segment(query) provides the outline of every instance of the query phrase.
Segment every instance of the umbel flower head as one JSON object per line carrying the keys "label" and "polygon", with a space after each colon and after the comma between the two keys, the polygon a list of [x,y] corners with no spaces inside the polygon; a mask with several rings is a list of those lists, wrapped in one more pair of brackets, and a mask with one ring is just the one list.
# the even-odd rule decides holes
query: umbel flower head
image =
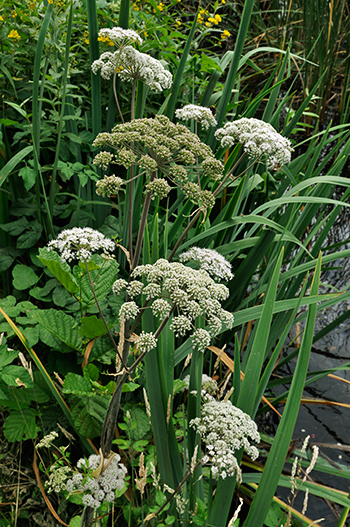
{"label": "umbel flower head", "polygon": [[93,143],[95,147],[109,147],[116,152],[103,151],[95,156],[94,164],[101,166],[105,169],[110,163],[124,166],[128,168],[135,163],[149,173],[157,174],[151,182],[150,191],[159,193],[162,198],[170,187],[153,183],[162,175],[181,188],[185,196],[205,209],[212,207],[215,201],[213,194],[209,191],[201,189],[197,182],[197,162],[199,172],[212,181],[219,181],[223,176],[224,165],[215,158],[209,146],[201,142],[197,135],[190,132],[183,124],[173,124],[166,116],[157,116],[153,118],[137,119],[127,123],[119,124],[113,128],[111,133],[104,132],[99,134]]}
{"label": "umbel flower head", "polygon": [[[191,331],[192,347],[202,351],[210,344],[212,337],[221,331],[223,324],[230,329],[234,320],[233,315],[221,308],[221,302],[227,298],[229,291],[225,285],[216,283],[205,270],[195,270],[180,263],[170,262],[164,259],[160,259],[156,263],[137,266],[132,273],[133,278],[143,277],[145,285],[141,288],[143,282],[137,281],[136,292],[146,297],[154,315],[162,319],[174,311],[170,327],[176,336],[184,336]],[[138,312],[136,300],[122,304],[118,315],[129,318],[136,317]],[[133,282],[129,284],[122,280],[117,280],[112,290],[119,293],[125,288],[128,294],[136,297]],[[195,329],[194,322],[198,317],[202,317],[207,321],[208,329]]]}
{"label": "umbel flower head", "polygon": [[179,255],[179,261],[184,263],[192,260],[198,262],[200,268],[205,270],[216,279],[219,280],[229,281],[233,278],[233,274],[231,270],[231,265],[221,254],[214,250],[196,247],[194,247]]}
{"label": "umbel flower head", "polygon": [[215,133],[215,137],[221,142],[221,146],[225,148],[232,146],[238,142],[242,144],[249,157],[265,159],[267,164],[268,168],[275,170],[290,162],[292,149],[290,140],[280,135],[269,123],[253,118],[243,118],[231,123],[226,123],[224,127],[219,129]]}
{"label": "umbel flower head", "polygon": [[200,435],[203,442],[206,446],[208,456],[210,460],[212,476],[217,479],[220,477],[224,479],[228,476],[233,476],[235,472],[239,481],[241,473],[235,454],[241,447],[254,461],[259,455],[258,449],[249,443],[252,441],[256,443],[260,443],[260,436],[256,425],[249,415],[245,413],[236,407],[229,401],[217,401],[212,398],[203,404],[200,417],[191,420],[190,424]]}
{"label": "umbel flower head", "polygon": [[140,80],[149,86],[152,91],[162,91],[171,87],[172,81],[172,74],[166,70],[160,61],[144,53],[142,53],[130,46],[125,47],[114,52],[106,52],[101,54],[100,58],[93,62],[92,67],[93,74],[97,74],[100,69],[101,75],[104,79],[109,79],[117,72],[122,81],[131,81],[134,79]]}
{"label": "umbel flower head", "polygon": [[47,246],[48,250],[56,249],[63,260],[69,262],[73,260],[82,260],[89,261],[93,253],[102,251],[102,253],[109,256],[115,249],[115,243],[99,232],[89,227],[83,228],[76,228],[64,230],[60,233],[56,239],[49,242]]}
{"label": "umbel flower head", "polygon": [[89,506],[95,509],[101,506],[102,501],[113,502],[115,498],[115,489],[122,490],[124,486],[124,481],[127,471],[124,465],[120,461],[120,456],[112,452],[109,457],[101,462],[101,455],[90,455],[88,460],[81,458],[76,465],[79,471],[74,474],[72,478],[66,481],[66,489],[71,493],[79,494],[83,493],[82,501],[84,505]]}
{"label": "umbel flower head", "polygon": [[209,108],[192,104],[188,104],[181,109],[176,109],[175,114],[176,118],[184,121],[192,119],[200,123],[205,130],[208,130],[210,126],[216,126],[217,122],[214,116]]}
{"label": "umbel flower head", "polygon": [[136,42],[140,45],[142,45],[142,39],[135,30],[128,29],[124,29],[120,27],[113,27],[112,29],[108,28],[104,28],[99,31],[99,36],[101,40],[104,39],[110,41],[114,44],[120,49],[128,45],[132,44]]}

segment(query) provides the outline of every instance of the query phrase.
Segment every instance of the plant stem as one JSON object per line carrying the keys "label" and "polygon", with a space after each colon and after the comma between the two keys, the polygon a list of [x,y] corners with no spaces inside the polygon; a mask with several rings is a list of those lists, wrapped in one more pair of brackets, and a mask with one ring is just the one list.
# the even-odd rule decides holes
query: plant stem
{"label": "plant stem", "polygon": [[113,89],[114,95],[116,102],[116,103],[121,120],[124,125],[124,121],[122,113],[120,108],[119,101],[117,94],[116,87],[116,73],[114,73],[113,80]]}
{"label": "plant stem", "polygon": [[[146,223],[148,213],[151,201],[151,195],[152,195],[151,191],[147,191],[144,204],[140,223],[138,236],[136,244],[135,251],[132,268],[133,270],[137,266],[140,256],[142,245]],[[150,178],[150,182],[152,182],[156,176],[156,172],[152,172]]]}

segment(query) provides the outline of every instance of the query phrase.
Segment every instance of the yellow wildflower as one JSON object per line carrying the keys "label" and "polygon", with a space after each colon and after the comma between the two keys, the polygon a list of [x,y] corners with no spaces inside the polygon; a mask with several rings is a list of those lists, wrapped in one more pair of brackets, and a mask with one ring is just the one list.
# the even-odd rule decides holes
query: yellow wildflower
{"label": "yellow wildflower", "polygon": [[2,16],[0,14],[0,22],[4,20]]}
{"label": "yellow wildflower", "polygon": [[146,37],[148,37],[148,33],[145,29],[143,32],[143,35]]}
{"label": "yellow wildflower", "polygon": [[222,20],[221,16],[218,14],[216,14],[214,18],[216,19],[216,22],[215,23],[217,24],[221,22]]}
{"label": "yellow wildflower", "polygon": [[222,5],[223,4],[226,4],[226,0],[221,0]]}
{"label": "yellow wildflower", "polygon": [[89,42],[89,33],[90,32],[86,31],[83,34],[83,36],[85,44],[87,44],[88,46]]}
{"label": "yellow wildflower", "polygon": [[221,39],[224,40],[228,39],[231,35],[231,34],[228,30],[224,30],[222,34],[221,35]]}
{"label": "yellow wildflower", "polygon": [[100,35],[97,40],[102,42],[105,43],[106,43],[111,46],[114,46],[114,44],[111,39],[107,36]]}
{"label": "yellow wildflower", "polygon": [[205,21],[205,24],[207,27],[211,27],[213,25],[211,23],[207,21],[206,23]]}
{"label": "yellow wildflower", "polygon": [[165,4],[161,3],[157,6],[160,11],[163,11],[164,9],[164,5]]}
{"label": "yellow wildflower", "polygon": [[11,11],[11,14],[12,18],[16,18],[17,16],[17,12],[15,11]]}
{"label": "yellow wildflower", "polygon": [[18,42],[20,39],[21,38],[17,30],[11,30],[9,34],[8,33],[8,38],[12,39]]}
{"label": "yellow wildflower", "polygon": [[133,8],[135,11],[139,11],[140,9],[134,2],[133,7]]}

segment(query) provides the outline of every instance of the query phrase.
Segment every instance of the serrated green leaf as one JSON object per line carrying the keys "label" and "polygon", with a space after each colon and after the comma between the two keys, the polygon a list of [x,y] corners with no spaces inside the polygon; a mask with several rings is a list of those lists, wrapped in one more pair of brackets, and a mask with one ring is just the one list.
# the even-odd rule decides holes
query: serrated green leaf
{"label": "serrated green leaf", "polygon": [[71,402],[71,415],[74,427],[77,433],[82,436],[92,438],[100,435],[102,426],[110,400],[110,396],[105,396],[107,397],[97,395],[93,397],[79,396],[74,395],[70,398]]}
{"label": "serrated green leaf", "polygon": [[39,281],[39,277],[37,276],[32,268],[22,264],[17,264],[12,271],[13,279],[13,287],[19,290],[23,290],[27,289],[31,287]]}
{"label": "serrated green leaf", "polygon": [[18,236],[23,233],[23,231],[27,229],[29,225],[29,223],[26,217],[24,216],[23,215],[20,219],[13,222],[8,223],[4,224],[0,224],[0,228],[5,231],[9,233],[12,236]]}
{"label": "serrated green leaf", "polygon": [[18,351],[14,350],[7,350],[7,346],[5,345],[0,347],[0,370],[9,364],[11,364],[18,356]]}
{"label": "serrated green leaf", "polygon": [[[10,295],[6,297],[1,299],[0,300],[0,307],[7,313],[9,317],[17,317],[20,313],[20,309],[16,304],[16,299],[14,296]],[[0,312],[0,321],[3,317],[3,316]]]}
{"label": "serrated green leaf", "polygon": [[33,247],[40,238],[43,230],[43,226],[37,221],[32,221],[34,222],[30,222],[29,227],[26,232],[21,235],[17,240],[17,245],[16,245],[18,249],[27,249]]}
{"label": "serrated green leaf", "polygon": [[[100,319],[98,319],[95,315],[90,317],[85,317],[81,319],[81,326],[79,330],[79,333],[84,336],[90,340],[100,337],[106,334],[107,330],[103,321]],[[110,326],[110,328],[112,327],[114,326]]]}
{"label": "serrated green leaf", "polygon": [[44,287],[38,287],[38,286],[34,288],[29,291],[29,294],[35,298],[42,301],[49,301],[48,295],[49,295],[53,288],[54,289],[56,285],[57,287],[57,281],[55,278],[51,278],[53,279],[48,280]]}
{"label": "serrated green leaf", "polygon": [[[100,269],[90,271],[90,275],[94,288],[97,299],[99,302],[107,296],[110,292],[119,268],[118,263],[113,260],[110,260],[105,262],[104,266]],[[92,292],[87,273],[81,279],[82,299],[81,299],[84,310],[85,309],[94,305],[95,301],[94,296]],[[78,280],[77,273],[80,271],[77,265],[74,269],[74,274]]]}
{"label": "serrated green leaf", "polygon": [[34,185],[36,180],[36,173],[34,169],[29,166],[26,166],[21,168],[19,172],[19,176],[23,178],[25,188],[28,192]]}
{"label": "serrated green leaf", "polygon": [[92,394],[93,396],[92,388],[91,384],[89,380],[79,375],[72,373],[68,373],[65,378],[63,388],[63,393],[80,395],[88,395]]}
{"label": "serrated green leaf", "polygon": [[33,439],[37,437],[39,429],[36,423],[36,419],[37,413],[35,409],[31,408],[25,408],[18,411],[12,411],[5,421],[3,429],[4,435],[6,439],[10,442],[20,441],[23,439]]}
{"label": "serrated green leaf", "polygon": [[133,382],[129,382],[124,384],[122,388],[122,392],[124,393],[128,392],[132,392],[139,388],[141,386]]}
{"label": "serrated green leaf", "polygon": [[139,440],[145,437],[151,428],[150,420],[144,410],[136,406],[126,405],[124,407],[124,416],[126,411],[129,411],[131,416],[132,422],[132,428],[130,432],[131,438],[134,440]]}
{"label": "serrated green leaf", "polygon": [[82,348],[82,337],[79,335],[77,325],[74,318],[61,311],[53,309],[46,310],[35,310],[30,313],[34,320],[40,324],[48,331],[66,345],[71,348],[78,350]]}
{"label": "serrated green leaf", "polygon": [[7,385],[16,387],[18,386],[17,379],[23,383],[29,388],[34,386],[33,382],[28,372],[24,367],[20,366],[13,365],[9,365],[4,367],[0,374],[1,378]]}
{"label": "serrated green leaf", "polygon": [[7,248],[0,248],[0,272],[2,272],[8,269],[12,264],[19,253],[16,249],[9,247],[5,247]]}
{"label": "serrated green leaf", "polygon": [[[76,516],[72,518],[69,523],[69,527],[80,527],[81,523],[81,516]],[[71,501],[70,497],[69,500],[70,501]]]}
{"label": "serrated green leaf", "polygon": [[53,251],[50,251],[45,248],[43,249],[39,249],[39,260],[48,267],[48,268],[66,289],[71,293],[76,293],[79,289],[78,285],[72,273],[71,273],[69,265],[65,262],[62,261],[58,254]]}

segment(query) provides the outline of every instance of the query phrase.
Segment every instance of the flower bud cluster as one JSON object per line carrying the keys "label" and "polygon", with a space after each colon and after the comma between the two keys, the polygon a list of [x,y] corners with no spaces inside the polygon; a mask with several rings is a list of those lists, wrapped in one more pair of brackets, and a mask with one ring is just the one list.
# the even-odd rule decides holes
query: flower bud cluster
{"label": "flower bud cluster", "polygon": [[214,279],[228,281],[232,279],[233,275],[231,269],[231,265],[221,254],[214,250],[196,247],[194,247],[179,255],[179,262],[185,263],[192,260],[198,262],[200,268],[206,270]]}
{"label": "flower bud cluster", "polygon": [[166,70],[160,61],[144,53],[142,53],[130,46],[126,46],[114,52],[106,52],[101,54],[99,59],[95,60],[92,65],[92,70],[95,75],[101,70],[101,76],[105,79],[110,79],[116,73],[118,73],[122,81],[131,81],[135,79],[142,81],[149,86],[151,90],[159,92],[170,88],[172,84],[172,74]]}
{"label": "flower bud cluster", "polygon": [[[153,313],[156,317],[163,318],[168,315],[172,308],[176,310],[170,325],[176,336],[183,336],[192,331],[192,347],[204,351],[210,344],[211,338],[222,330],[223,323],[228,329],[232,327],[234,319],[233,314],[221,308],[221,302],[228,297],[229,291],[227,287],[214,281],[206,270],[196,270],[177,262],[170,262],[164,259],[159,259],[156,263],[137,266],[132,273],[133,278],[143,277],[145,283],[144,287],[138,286],[133,297],[135,297],[137,292],[142,293],[149,302]],[[120,294],[122,290],[132,291],[132,281],[129,286],[124,280],[118,279],[113,286],[113,292]],[[119,316],[128,316],[131,312],[131,304],[136,313],[137,306],[135,301],[124,303],[120,309]],[[209,329],[194,329],[194,320],[199,317],[205,318]]]}
{"label": "flower bud cluster", "polygon": [[121,178],[114,175],[109,176],[105,175],[104,178],[96,183],[96,194],[105,197],[109,197],[114,196],[118,193],[123,182]]}
{"label": "flower bud cluster", "polygon": [[89,261],[93,253],[99,252],[100,250],[107,255],[115,250],[115,243],[96,230],[88,227],[83,228],[76,228],[64,230],[60,233],[56,239],[49,242],[47,246],[48,250],[56,249],[60,254],[62,260],[69,262],[73,260],[81,260]]}
{"label": "flower bud cluster", "polygon": [[[223,176],[224,166],[213,154],[210,147],[201,142],[197,135],[190,132],[184,125],[174,124],[165,116],[157,116],[153,118],[137,119],[127,123],[120,124],[114,127],[111,133],[104,132],[98,135],[92,145],[101,148],[111,148],[117,151],[114,155],[107,151],[100,152],[95,158],[94,163],[105,168],[108,161],[129,168],[130,164],[138,164],[148,172],[160,173],[182,189],[185,195],[194,203],[206,209],[213,206],[215,199],[211,191],[207,190],[202,190],[198,183],[192,181],[189,173],[197,170],[204,175],[211,181],[219,181]],[[168,187],[157,182],[151,183],[152,192],[159,193],[164,196]]]}
{"label": "flower bud cluster", "polygon": [[187,104],[182,109],[178,109],[174,112],[177,119],[185,121],[191,119],[192,119],[200,123],[205,130],[208,130],[210,126],[216,126],[217,122],[209,108],[196,105],[192,104]]}
{"label": "flower bud cluster", "polygon": [[238,141],[242,144],[249,157],[266,159],[268,168],[275,170],[290,162],[292,149],[290,140],[280,135],[269,123],[253,118],[243,118],[227,124],[215,132],[215,136],[221,143],[222,147],[226,148],[232,146]]}
{"label": "flower bud cluster", "polygon": [[121,490],[124,488],[124,480],[127,473],[127,470],[123,464],[119,462],[121,457],[117,454],[111,453],[109,458],[104,459],[102,464],[100,455],[91,455],[88,460],[81,458],[76,465],[79,471],[74,474],[73,477],[66,482],[66,489],[71,493],[84,493],[82,499],[82,503],[95,509],[101,506],[102,501],[113,502],[115,498],[115,493],[116,489]]}
{"label": "flower bud cluster", "polygon": [[228,476],[233,476],[235,472],[239,480],[240,477],[240,469],[236,458],[235,453],[242,448],[253,460],[257,459],[259,453],[257,448],[250,444],[250,440],[256,443],[260,443],[260,436],[256,425],[249,415],[236,407],[229,401],[217,401],[207,395],[207,401],[203,404],[200,417],[191,420],[190,424],[200,435],[203,442],[206,446],[211,465],[211,470],[213,477],[217,479],[220,477],[224,479]]}

